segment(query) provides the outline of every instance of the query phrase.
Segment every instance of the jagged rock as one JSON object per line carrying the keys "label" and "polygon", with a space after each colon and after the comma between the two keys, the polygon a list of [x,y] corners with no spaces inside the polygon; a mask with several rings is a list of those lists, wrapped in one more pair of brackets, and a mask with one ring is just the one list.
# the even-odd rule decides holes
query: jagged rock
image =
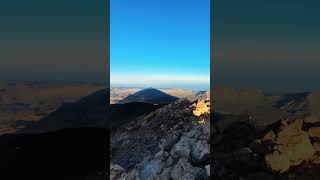
{"label": "jagged rock", "polygon": [[304,161],[310,160],[315,152],[310,141],[308,134],[302,130],[302,120],[296,120],[290,123],[286,121],[282,122],[282,126],[280,127],[280,131],[276,134],[275,144],[272,152],[265,155],[265,159],[266,163],[271,170],[276,171],[282,173],[287,171],[291,166],[295,166],[300,164]]}
{"label": "jagged rock", "polygon": [[172,168],[164,168],[162,172],[158,177],[158,179],[163,180],[170,180]]}
{"label": "jagged rock", "polygon": [[207,113],[210,113],[210,101],[204,100],[196,100],[198,101],[193,104],[194,111],[193,109],[193,114],[196,116],[200,116]]}
{"label": "jagged rock", "polygon": [[134,169],[135,170],[132,170],[128,173],[124,175],[126,176],[121,176],[120,180],[140,180],[140,176],[138,171]]}
{"label": "jagged rock", "polygon": [[197,139],[191,138],[187,137],[189,136],[183,135],[179,141],[179,142],[174,145],[170,152],[170,153],[173,157],[177,159],[180,158],[190,159],[191,148],[191,144],[194,144],[196,140]]}
{"label": "jagged rock", "polygon": [[276,151],[275,151],[270,154],[268,154],[265,156],[265,160],[267,163],[267,165],[273,170],[282,173],[288,170],[290,166],[290,162],[289,158],[283,155],[280,152]]}
{"label": "jagged rock", "polygon": [[118,165],[114,164],[110,164],[110,180],[116,180],[120,179],[120,178],[123,174],[127,174],[125,172],[125,169]]}
{"label": "jagged rock", "polygon": [[317,116],[312,115],[307,117],[304,119],[305,124],[306,123],[312,123],[310,124],[316,123],[320,123],[320,118]]}
{"label": "jagged rock", "polygon": [[180,139],[172,148],[170,152],[170,153],[173,157],[177,159],[180,158],[191,159],[189,155],[192,155],[192,159],[198,162],[205,160],[205,159],[208,155],[210,153],[208,141],[208,134],[206,134],[201,126],[194,126],[191,130],[184,134]]}
{"label": "jagged rock", "polygon": [[192,147],[191,155],[194,162],[199,163],[207,161],[210,154],[210,146],[207,141],[203,140],[198,140]]}
{"label": "jagged rock", "polygon": [[175,144],[179,141],[179,139],[181,136],[181,132],[179,131],[174,131],[174,133],[173,133],[166,138],[163,143],[159,145],[161,147],[159,148],[167,151],[171,151],[170,150],[173,146]]}
{"label": "jagged rock", "polygon": [[320,138],[320,127],[311,127],[308,131],[309,136],[315,138]]}
{"label": "jagged rock", "polygon": [[173,161],[173,159],[168,152],[164,151],[159,151],[159,152],[155,154],[153,159],[151,160],[146,160],[142,162],[139,164],[140,170],[140,178],[144,180],[145,179],[153,179],[162,177],[163,178],[167,176],[167,173],[164,172],[166,168],[172,169]]}
{"label": "jagged rock", "polygon": [[[210,132],[209,127],[209,123],[199,124],[199,118],[192,114],[191,102],[187,100],[181,99],[175,102],[158,109],[152,113],[139,117],[135,123],[129,124],[125,124],[124,127],[128,127],[139,126],[139,128],[134,128],[129,131],[123,128],[127,136],[121,142],[115,135],[113,139],[117,139],[121,144],[121,148],[116,149],[118,153],[114,155],[114,163],[120,164],[128,170],[121,175],[122,179],[130,179],[139,178],[143,180],[189,179],[196,179],[199,177],[206,177],[206,172],[203,166],[207,162],[210,151],[208,142]],[[209,116],[205,115],[200,117],[208,122]],[[132,159],[130,154],[135,154]],[[117,134],[122,135],[120,130]],[[178,172],[180,176],[174,175]],[[129,139],[127,145],[125,142]],[[130,170],[131,169],[137,169],[134,171]],[[126,164],[129,164],[127,168]]]}
{"label": "jagged rock", "polygon": [[140,175],[141,179],[146,180],[152,180],[159,174],[160,174],[162,168],[161,164],[157,161],[153,161],[153,160],[151,161],[145,161],[140,164],[141,169],[141,173]]}
{"label": "jagged rock", "polygon": [[204,169],[192,166],[190,162],[186,159],[179,159],[179,160],[175,166],[173,168],[171,174],[171,178],[174,180],[188,180],[201,179],[205,179],[206,177],[206,173]]}

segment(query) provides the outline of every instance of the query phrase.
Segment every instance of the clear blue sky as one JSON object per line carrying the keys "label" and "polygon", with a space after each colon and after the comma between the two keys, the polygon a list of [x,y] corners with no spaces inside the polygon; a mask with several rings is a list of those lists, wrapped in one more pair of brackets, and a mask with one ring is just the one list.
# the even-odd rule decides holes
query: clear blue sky
{"label": "clear blue sky", "polygon": [[170,87],[201,88],[209,86],[210,63],[210,0],[115,0],[111,0],[110,9],[110,61],[111,85],[134,86]]}

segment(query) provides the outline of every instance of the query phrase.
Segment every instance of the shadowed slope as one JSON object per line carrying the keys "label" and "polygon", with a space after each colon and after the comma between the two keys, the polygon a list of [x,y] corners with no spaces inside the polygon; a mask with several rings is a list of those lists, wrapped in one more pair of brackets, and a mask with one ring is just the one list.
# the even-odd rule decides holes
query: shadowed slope
{"label": "shadowed slope", "polygon": [[10,175],[10,179],[19,176],[27,177],[32,176],[43,177],[42,179],[73,179],[90,179],[89,176],[98,177],[95,179],[103,179],[103,174],[97,173],[105,170],[109,142],[107,126],[108,113],[108,90],[101,90],[85,97],[74,103],[69,103],[64,105],[36,123],[27,128],[20,131],[16,134],[7,134],[0,136],[0,169],[1,175]]}
{"label": "shadowed slope", "polygon": [[149,103],[137,102],[130,102],[132,103],[120,104],[112,104],[111,106],[110,119],[110,126],[111,128],[118,127],[124,123],[128,122],[133,120],[139,116],[146,114],[148,114],[151,112],[155,111],[155,110],[164,106],[166,105],[164,104],[154,105]]}
{"label": "shadowed slope", "polygon": [[80,99],[79,101],[72,103],[68,103],[63,105],[58,109],[42,119],[26,128],[17,132],[19,133],[40,133],[68,128],[92,127],[105,128],[107,127],[107,114],[108,104],[107,102],[108,90],[104,89],[105,90],[100,90]]}
{"label": "shadowed slope", "polygon": [[147,88],[130,95],[117,103],[118,104],[123,104],[131,102],[142,102],[154,104],[168,104],[173,102],[177,100],[178,98],[174,96],[167,94],[159,90],[151,88]]}

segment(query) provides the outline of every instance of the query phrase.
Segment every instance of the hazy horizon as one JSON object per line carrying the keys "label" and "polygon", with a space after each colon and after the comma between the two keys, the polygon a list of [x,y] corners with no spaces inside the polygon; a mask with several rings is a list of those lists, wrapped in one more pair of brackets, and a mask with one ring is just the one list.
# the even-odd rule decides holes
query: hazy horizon
{"label": "hazy horizon", "polygon": [[190,84],[186,85],[177,86],[171,85],[152,85],[154,86],[140,85],[130,84],[126,85],[118,84],[111,84],[110,87],[113,88],[139,88],[144,89],[148,88],[163,89],[183,89],[187,90],[202,91],[206,91],[210,90],[210,87],[205,85],[199,85],[191,86]]}

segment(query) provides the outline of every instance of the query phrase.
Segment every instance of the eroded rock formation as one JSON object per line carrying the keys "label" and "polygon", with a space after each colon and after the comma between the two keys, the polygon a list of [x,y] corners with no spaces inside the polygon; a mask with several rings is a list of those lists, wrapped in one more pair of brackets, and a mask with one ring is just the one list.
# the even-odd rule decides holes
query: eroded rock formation
{"label": "eroded rock formation", "polygon": [[[184,99],[179,100],[155,111],[145,116],[138,118],[134,124],[128,124],[124,127],[126,131],[118,132],[113,135],[112,142],[116,144],[117,148],[112,155],[112,164],[110,168],[111,173],[110,176],[111,179],[184,179],[208,179],[210,175],[209,160],[210,155],[209,136],[209,122],[210,104],[206,101],[195,101],[194,104],[188,100]],[[134,126],[134,128],[127,128]]]}

